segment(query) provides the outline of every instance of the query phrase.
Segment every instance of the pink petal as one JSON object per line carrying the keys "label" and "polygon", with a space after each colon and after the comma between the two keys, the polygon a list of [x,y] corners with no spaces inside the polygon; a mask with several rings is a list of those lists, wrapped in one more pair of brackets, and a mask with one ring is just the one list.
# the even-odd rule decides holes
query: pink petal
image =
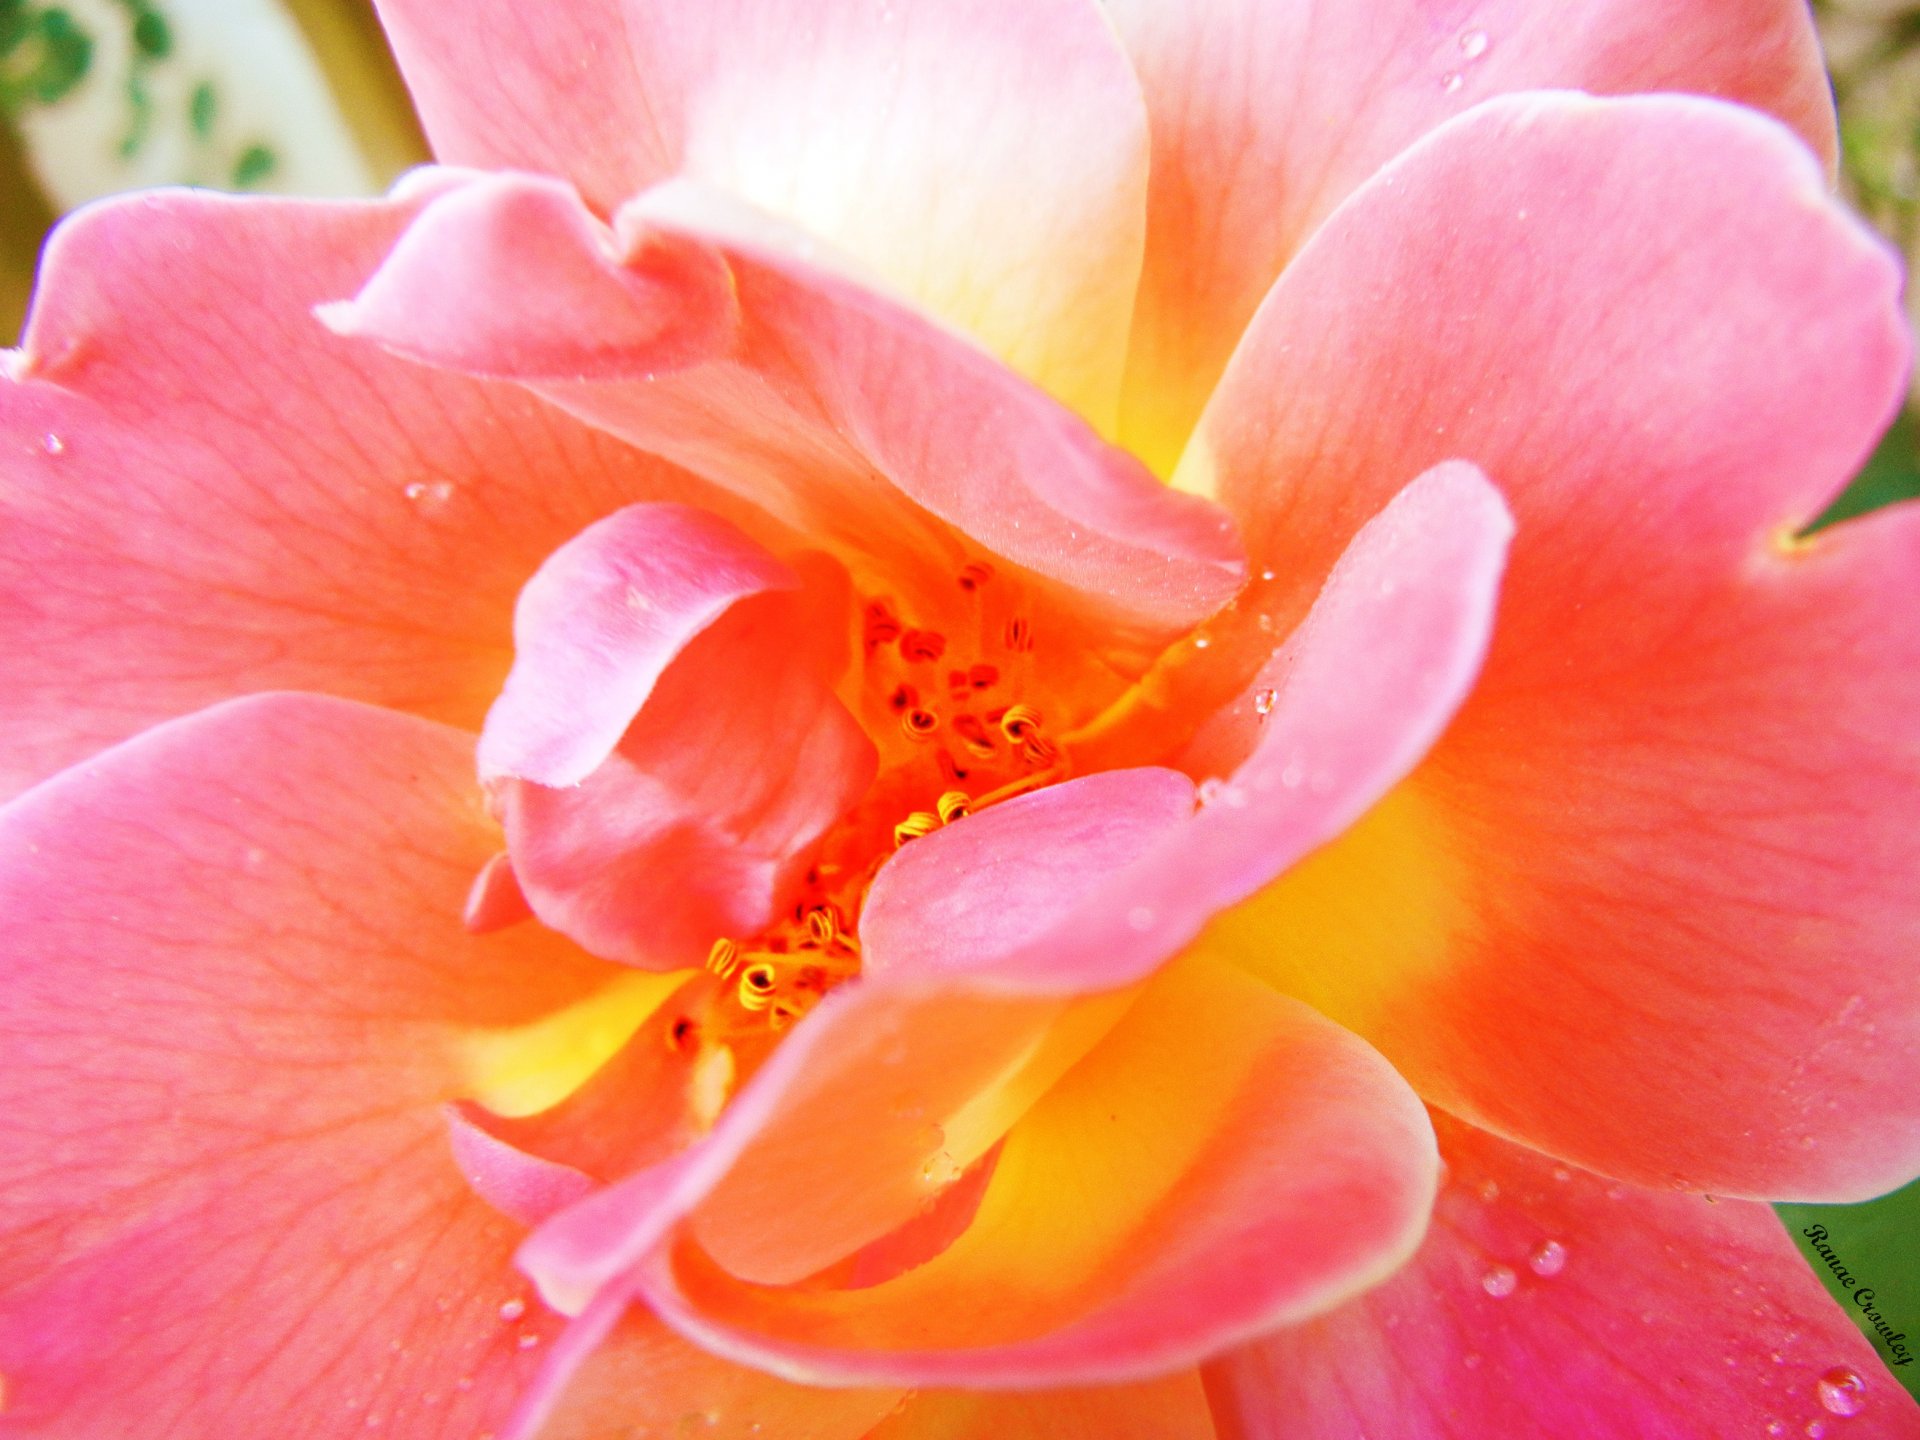
{"label": "pink petal", "polygon": [[[676,1436],[681,1433],[726,1440],[866,1440],[876,1423],[900,1406],[904,1397],[900,1388],[806,1388],[715,1356],[681,1338],[641,1310],[620,1311],[625,1300],[611,1293],[605,1317],[583,1317],[552,1349],[547,1366],[498,1440],[609,1440],[610,1436]],[[602,1320],[589,1329],[589,1318]]]}
{"label": "pink petal", "polygon": [[[592,240],[589,220],[553,232],[579,241],[563,262],[505,243],[510,229],[496,211],[517,211],[528,191],[552,195],[545,182],[506,176],[432,206],[357,301],[329,308],[329,324],[429,363],[507,374],[540,341],[539,363],[520,375],[539,392],[625,440],[691,466],[896,586],[922,608],[952,605],[955,575],[981,548],[1025,570],[1040,592],[1034,623],[1042,634],[1084,635],[1095,660],[1139,670],[1160,646],[1226,602],[1244,574],[1232,531],[1215,508],[1168,491],[1126,455],[1103,445],[1080,421],[951,333],[830,271],[796,257],[790,236],[713,194],[679,182],[643,196],[620,213],[612,241]],[[609,288],[623,284],[619,257],[700,244],[728,268],[742,319],[733,350],[700,365],[640,344],[619,363],[596,343],[593,306],[560,325],[545,302],[562,288],[525,267],[560,262],[568,275],[599,265]],[[446,272],[473,276],[472,289],[491,303],[433,311]],[[626,378],[555,381],[551,372],[574,363],[552,349],[555,334],[581,338],[576,373]]]}
{"label": "pink petal", "polygon": [[[1511,1440],[1688,1440],[1704,1434],[1891,1440],[1920,1433],[1920,1411],[1806,1267],[1774,1215],[1761,1205],[1657,1192],[1608,1183],[1466,1126],[1438,1119],[1442,1150],[1451,1170],[1427,1239],[1416,1260],[1387,1283],[1339,1311],[1257,1342],[1205,1367],[1208,1392],[1225,1440],[1425,1440],[1438,1435],[1486,1435]],[[1822,1378],[1865,1405],[1848,1419],[1820,1400]]]}
{"label": "pink petal", "polygon": [[791,897],[820,837],[853,806],[875,775],[878,752],[832,690],[846,668],[850,619],[846,576],[821,556],[805,558],[806,581],[737,531],[703,512],[676,506],[634,506],[602,520],[556,551],[524,591],[516,616],[517,662],[480,742],[482,772],[529,777],[503,787],[509,845],[519,882],[536,914],[599,955],[662,970],[700,964],[716,936],[755,934]]}
{"label": "pink petal", "polygon": [[645,187],[679,173],[729,192],[822,238],[904,297],[973,337],[1099,424],[1111,425],[1144,239],[1147,120],[1137,82],[1113,32],[1091,0],[952,0],[939,6],[840,0],[799,10],[775,0],[709,0],[695,7],[661,0],[595,0],[557,23],[533,23],[504,0],[449,9],[433,0],[383,0],[382,13],[437,153],[452,164],[545,172],[569,179],[602,215]]}
{"label": "pink petal", "polygon": [[1126,390],[1122,438],[1159,468],[1168,470],[1266,290],[1315,229],[1349,193],[1422,134],[1487,97],[1514,91],[1561,87],[1603,94],[1682,90],[1720,96],[1769,110],[1794,126],[1831,166],[1835,145],[1833,105],[1805,0],[1699,0],[1678,6],[1656,0],[1600,0],[1570,8],[1507,0],[1391,0],[1333,6],[1300,0],[1116,0],[1109,7],[1140,73],[1154,128],[1147,256]]}
{"label": "pink petal", "polygon": [[1891,512],[1797,546],[1788,539],[1849,476],[1901,394],[1907,346],[1889,257],[1826,199],[1815,164],[1784,130],[1712,101],[1537,98],[1494,102],[1427,139],[1330,221],[1274,290],[1209,412],[1192,476],[1210,473],[1277,580],[1249,601],[1284,623],[1397,472],[1459,453],[1498,478],[1520,526],[1497,637],[1480,684],[1425,767],[1353,835],[1295,872],[1243,919],[1250,964],[1377,1043],[1431,1100],[1539,1148],[1622,1178],[1770,1198],[1858,1199],[1893,1187],[1920,1170],[1920,1105],[1895,1059],[1920,1044],[1920,1003],[1902,981],[1914,931],[1920,777],[1910,732],[1920,660],[1912,630],[1884,623],[1884,596],[1911,591],[1919,565],[1911,512]]}
{"label": "pink petal", "polygon": [[[1425,1225],[1435,1177],[1428,1125],[1410,1091],[1373,1051],[1306,1009],[1227,967],[1196,960],[1166,970],[1094,1049],[1011,1128],[973,1225],[946,1251],[898,1277],[860,1290],[750,1283],[701,1246],[700,1217],[642,1263],[634,1276],[643,1299],[672,1326],[717,1353],[812,1382],[1025,1387],[1128,1381],[1182,1367],[1234,1340],[1316,1313],[1377,1282],[1412,1252]],[[832,1172],[794,1172],[796,1191]]]}
{"label": "pink petal", "polygon": [[520,389],[427,370],[333,336],[311,318],[312,305],[357,289],[437,182],[421,182],[402,200],[372,204],[248,201],[180,191],[106,201],[62,225],[50,243],[25,344],[0,370],[0,607],[9,637],[0,669],[0,796],[155,722],[235,695],[278,687],[326,691],[476,728],[507,670],[513,596],[552,548],[598,516],[640,497],[700,498],[708,488],[575,422]]}
{"label": "pink petal", "polygon": [[515,663],[499,698],[489,712],[479,748],[480,773],[486,780],[510,776],[554,787],[578,785],[612,753],[669,665],[732,606],[748,596],[795,589],[799,583],[791,571],[725,521],[688,506],[653,504],[629,506],[593,524],[551,554],[522,591],[514,614]]}
{"label": "pink petal", "polygon": [[501,1419],[539,1360],[520,1337],[539,1343],[557,1328],[512,1280],[507,1262],[517,1231],[472,1194],[455,1163],[440,1110],[464,1085],[457,1038],[473,1029],[517,1025],[587,994],[606,970],[534,926],[477,941],[459,925],[460,900],[497,839],[473,791],[469,736],[410,718],[333,700],[282,696],[238,702],[157,729],[45,784],[0,812],[0,899],[11,937],[0,1030],[0,1356],[9,1433],[99,1437],[172,1433],[218,1440],[362,1434],[376,1417],[390,1433],[476,1433]]}
{"label": "pink petal", "polygon": [[1217,912],[1244,899],[1351,824],[1415,766],[1440,734],[1474,681],[1488,638],[1512,523],[1498,494],[1469,465],[1442,465],[1412,484],[1361,532],[1332,574],[1301,630],[1217,723],[1209,741],[1220,763],[1209,788],[1213,802],[1189,818],[1186,786],[1155,770],[1111,772],[1076,780],[994,807],[903,849],[877,876],[861,920],[869,966],[922,974],[969,972],[1024,991],[1080,990],[1134,980],[1194,938]]}

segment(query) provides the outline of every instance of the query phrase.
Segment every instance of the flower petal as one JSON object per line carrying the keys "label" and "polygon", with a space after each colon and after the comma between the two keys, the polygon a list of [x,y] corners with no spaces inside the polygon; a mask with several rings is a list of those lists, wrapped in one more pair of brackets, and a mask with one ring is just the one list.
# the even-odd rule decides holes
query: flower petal
{"label": "flower petal", "polygon": [[999,1440],[1214,1440],[1215,1432],[1205,1395],[1196,1372],[1188,1371],[1142,1384],[1004,1394],[985,1394],[954,1391],[920,1391],[872,1432],[867,1440],[976,1440],[987,1435]]}
{"label": "flower petal", "polygon": [[758,932],[789,899],[821,836],[855,804],[877,771],[877,750],[832,690],[847,667],[850,608],[845,573],[820,555],[797,557],[798,574],[721,520],[684,506],[642,505],[619,511],[562,546],[528,585],[516,614],[516,665],[488,721],[479,749],[482,771],[530,777],[501,786],[514,873],[536,914],[601,956],[660,970],[698,965],[717,936]]}
{"label": "flower petal", "polygon": [[1506,92],[1558,87],[1606,94],[1679,90],[1721,96],[1770,111],[1791,123],[1831,166],[1835,147],[1834,108],[1805,0],[1700,0],[1678,7],[1655,0],[1601,0],[1568,8],[1489,0],[1438,6],[1423,0],[1345,5],[1308,0],[1115,0],[1108,6],[1140,73],[1154,127],[1148,246],[1124,403],[1121,438],[1160,470],[1170,469],[1243,330],[1271,284],[1315,229],[1351,191],[1428,130],[1482,100]]}
{"label": "flower petal", "polygon": [[[1195,956],[1164,971],[1080,1063],[1036,1101],[1009,1131],[973,1223],[947,1250],[899,1276],[859,1290],[755,1284],[729,1272],[700,1243],[699,1217],[641,1263],[634,1277],[641,1296],[666,1322],[708,1348],[803,1382],[1024,1386],[1122,1382],[1174,1370],[1236,1339],[1319,1312],[1388,1275],[1419,1243],[1436,1177],[1429,1127],[1412,1094],[1380,1058],[1348,1033],[1227,967]],[[1314,1247],[1296,1243],[1307,1225],[1317,1226]]]}
{"label": "flower petal", "polygon": [[[570,287],[525,273],[530,257],[509,244],[498,212],[516,212],[531,190],[558,204],[553,183],[506,175],[478,182],[430,207],[358,300],[328,309],[334,327],[428,363],[517,374],[541,394],[630,442],[689,465],[898,588],[909,607],[937,611],[956,602],[953,577],[981,548],[1027,571],[1042,593],[1038,629],[1084,636],[1094,662],[1140,668],[1161,645],[1226,602],[1244,575],[1231,528],[1215,508],[1164,489],[1132,459],[1103,445],[1081,422],[965,342],[844,277],[797,256],[791,235],[713,192],[675,182],[625,206],[610,232],[579,212],[579,225],[552,230],[577,242],[563,262],[569,276],[598,265],[610,294],[621,289],[624,257],[700,245],[727,269],[739,309],[740,327],[730,350],[703,362],[638,344],[619,361],[597,343],[593,305],[561,322],[546,302]],[[486,302],[435,308],[452,255]],[[578,366],[556,349],[555,335],[579,337]],[[538,364],[518,373],[514,365],[537,352]],[[555,379],[572,365],[571,373],[614,378]],[[547,247],[531,263],[559,263]]]}
{"label": "flower petal", "polygon": [[150,732],[38,788],[0,812],[0,906],[9,919],[9,957],[0,1016],[9,1063],[0,1069],[0,1354],[8,1429],[60,1435],[149,1435],[162,1428],[211,1440],[252,1440],[263,1433],[358,1436],[376,1419],[395,1432],[480,1431],[504,1415],[539,1358],[521,1347],[552,1335],[552,1319],[526,1309],[506,1264],[517,1232],[468,1190],[449,1149],[440,1106],[462,1090],[461,1036],[526,1020],[584,995],[608,969],[533,926],[475,940],[458,922],[467,882],[497,843],[470,776],[470,736],[408,717],[313,696],[236,701]]}
{"label": "flower petal", "polygon": [[910,300],[969,334],[1097,424],[1111,425],[1144,241],[1147,118],[1133,71],[1098,7],[1087,0],[955,0],[935,5],[836,0],[800,11],[777,0],[710,0],[696,7],[659,0],[595,0],[558,23],[534,23],[506,0],[449,8],[432,0],[384,0],[380,8],[440,159],[487,168],[542,171],[568,178],[603,215],[645,187],[679,173],[720,188],[823,237]]}
{"label": "flower petal", "polygon": [[359,287],[433,185],[422,183],[406,199],[368,204],[248,200],[165,191],[101,203],[63,224],[50,242],[26,339],[0,366],[0,598],[10,637],[0,664],[0,796],[160,720],[244,693],[283,687],[336,693],[476,729],[509,666],[507,638],[514,596],[548,551],[596,517],[640,497],[702,498],[708,487],[583,426],[517,388],[424,369],[334,337],[312,319],[311,306]]}
{"label": "flower petal", "polygon": [[1912,512],[1890,512],[1800,543],[1789,538],[1846,479],[1899,399],[1907,349],[1893,264],[1829,202],[1805,150],[1772,123],[1708,100],[1552,97],[1494,101],[1422,142],[1328,223],[1272,293],[1209,412],[1189,479],[1210,479],[1248,529],[1256,561],[1278,574],[1257,604],[1284,621],[1401,467],[1463,453],[1500,481],[1520,528],[1496,638],[1479,685],[1432,756],[1386,806],[1238,919],[1249,964],[1377,1043],[1431,1101],[1538,1148],[1619,1177],[1765,1198],[1858,1199],[1892,1187],[1920,1170],[1920,1105],[1894,1059],[1920,1045],[1920,998],[1904,980],[1914,927],[1920,781],[1911,729],[1920,659],[1911,630],[1884,623],[1885,595],[1911,592],[1919,564]]}
{"label": "flower petal", "polygon": [[[1205,1367],[1208,1392],[1226,1440],[1424,1440],[1439,1434],[1495,1435],[1516,1440],[1689,1440],[1707,1427],[1714,1435],[1908,1437],[1920,1431],[1920,1411],[1808,1270],[1773,1214],[1764,1207],[1615,1185],[1437,1116],[1443,1154],[1451,1170],[1426,1241],[1415,1260],[1387,1283],[1339,1311],[1258,1341]],[[1821,1379],[1864,1405],[1851,1419],[1821,1402]]]}

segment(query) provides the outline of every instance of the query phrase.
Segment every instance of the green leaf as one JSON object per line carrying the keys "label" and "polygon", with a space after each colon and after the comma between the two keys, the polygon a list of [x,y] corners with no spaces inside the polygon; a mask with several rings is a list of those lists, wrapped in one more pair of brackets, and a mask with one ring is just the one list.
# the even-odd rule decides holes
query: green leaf
{"label": "green leaf", "polygon": [[[1920,1181],[1879,1199],[1849,1206],[1784,1204],[1774,1207],[1810,1265],[1906,1388],[1920,1398]],[[1913,1358],[1907,1364],[1898,1363],[1902,1354]],[[1878,1327],[1868,1311],[1878,1312]]]}

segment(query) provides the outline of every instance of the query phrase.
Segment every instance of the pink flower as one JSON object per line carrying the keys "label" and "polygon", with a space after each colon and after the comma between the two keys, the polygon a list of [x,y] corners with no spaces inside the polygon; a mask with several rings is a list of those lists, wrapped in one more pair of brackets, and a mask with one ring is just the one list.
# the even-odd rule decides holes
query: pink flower
{"label": "pink flower", "polygon": [[387,0],[385,18],[442,161],[377,204],[326,204],[154,194],[95,207],[59,232],[6,387],[0,571],[9,630],[0,892],[10,940],[0,1101],[0,1437],[816,1437],[1624,1437],[1916,1431],[1920,1417],[1758,1200],[1869,1197],[1920,1171],[1920,1107],[1904,1069],[1920,1037],[1915,630],[1884,618],[1920,575],[1910,507],[1799,538],[1892,413],[1907,357],[1892,262],[1826,195],[1833,127],[1799,0],[1305,3],[1301,0],[581,0],[561,8]]}

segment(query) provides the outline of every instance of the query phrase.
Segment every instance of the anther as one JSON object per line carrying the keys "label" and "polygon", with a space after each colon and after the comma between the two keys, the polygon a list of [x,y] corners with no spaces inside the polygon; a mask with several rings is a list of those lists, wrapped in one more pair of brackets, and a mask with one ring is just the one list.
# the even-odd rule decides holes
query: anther
{"label": "anther", "polygon": [[866,609],[864,623],[864,637],[866,649],[870,652],[898,637],[902,631],[902,625],[885,601],[876,600],[869,603]]}
{"label": "anther", "polygon": [[943,793],[936,802],[937,813],[942,824],[949,824],[960,818],[967,816],[970,812],[970,797],[963,791],[956,790]]}
{"label": "anther", "polygon": [[994,572],[991,566],[981,562],[975,562],[964,566],[959,575],[959,583],[962,589],[973,592],[992,578]]}
{"label": "anther", "polygon": [[920,708],[909,709],[902,717],[901,727],[904,734],[911,740],[918,742],[928,741],[940,725],[940,719],[936,713]]}
{"label": "anther", "polygon": [[909,630],[900,636],[899,647],[903,658],[910,662],[930,662],[940,658],[946,647],[946,638],[938,632],[922,630]]}
{"label": "anther", "polygon": [[968,751],[977,758],[985,759],[993,756],[996,748],[981,720],[972,714],[962,714],[954,718],[953,727]]}
{"label": "anther", "polygon": [[767,1008],[777,984],[777,972],[772,965],[762,962],[750,966],[742,973],[738,990],[738,1000],[743,1009],[755,1011]]}
{"label": "anther", "polygon": [[739,954],[739,947],[736,941],[723,937],[714,941],[706,961],[706,968],[723,979],[727,978],[736,966]]}
{"label": "anther", "polygon": [[894,838],[897,849],[910,841],[924,836],[939,828],[941,821],[937,812],[915,811],[894,827]]}
{"label": "anther", "polygon": [[822,947],[833,944],[840,934],[840,926],[837,914],[830,905],[819,905],[808,910],[805,917],[809,938]]}
{"label": "anther", "polygon": [[1042,720],[1040,712],[1026,704],[1016,704],[1007,708],[999,718],[1000,728],[1009,740],[1019,743],[1039,730]]}

